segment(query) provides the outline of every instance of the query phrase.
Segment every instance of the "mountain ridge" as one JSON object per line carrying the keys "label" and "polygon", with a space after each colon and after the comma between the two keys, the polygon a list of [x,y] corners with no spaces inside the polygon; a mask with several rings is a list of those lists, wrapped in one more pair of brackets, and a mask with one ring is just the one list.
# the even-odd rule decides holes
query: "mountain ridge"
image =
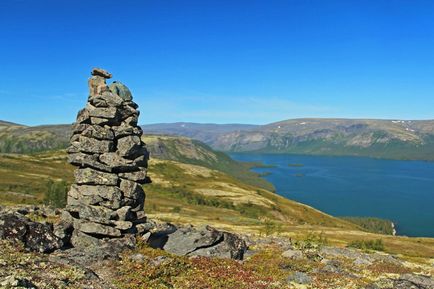
{"label": "mountain ridge", "polygon": [[[207,124],[186,122],[151,124],[141,126],[146,134],[171,135],[188,137],[202,142],[219,151],[230,152],[281,153],[324,155],[360,156],[391,159],[420,160],[434,160],[434,120],[396,120],[325,118],[300,118],[285,120],[264,125],[232,124]],[[64,148],[69,141],[70,125],[46,125],[31,127],[9,124],[0,125],[0,152],[13,153],[25,153]]]}

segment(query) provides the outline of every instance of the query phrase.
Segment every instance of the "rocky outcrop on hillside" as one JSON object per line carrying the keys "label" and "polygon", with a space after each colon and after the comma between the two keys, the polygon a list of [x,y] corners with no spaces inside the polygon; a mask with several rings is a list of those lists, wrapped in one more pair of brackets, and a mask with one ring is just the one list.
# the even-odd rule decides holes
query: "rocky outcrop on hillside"
{"label": "rocky outcrop on hillside", "polygon": [[[24,207],[0,207],[0,288],[152,288],[164,283],[169,288],[211,288],[208,282],[215,284],[214,288],[243,288],[344,288],[389,289],[398,288],[433,289],[432,269],[428,265],[414,264],[383,252],[364,252],[351,248],[339,248],[310,241],[292,241],[286,237],[276,237],[240,236],[208,227],[177,226],[167,223],[148,220],[139,226],[142,232],[135,235],[142,245],[137,246],[135,238],[111,238],[95,246],[72,248],[64,245],[65,233],[61,222],[57,221],[62,214],[62,210],[33,206]],[[54,220],[54,225],[47,221]],[[251,247],[248,251],[246,243]]]}
{"label": "rocky outcrop on hillside", "polygon": [[68,161],[78,167],[75,173],[75,181],[68,193],[67,207],[63,217],[64,222],[73,224],[74,234],[71,241],[74,246],[86,246],[90,243],[98,243],[98,239],[105,238],[116,238],[137,232],[137,225],[145,221],[144,209],[145,194],[141,185],[150,181],[147,175],[147,169],[148,153],[144,144],[141,139],[142,131],[137,125],[139,114],[138,105],[133,102],[131,93],[127,87],[119,82],[113,82],[109,87],[105,80],[111,78],[111,74],[101,69],[94,69],[89,80],[89,97],[86,107],[78,113],[77,120],[73,127],[73,134],[71,138],[71,145],[68,149]]}

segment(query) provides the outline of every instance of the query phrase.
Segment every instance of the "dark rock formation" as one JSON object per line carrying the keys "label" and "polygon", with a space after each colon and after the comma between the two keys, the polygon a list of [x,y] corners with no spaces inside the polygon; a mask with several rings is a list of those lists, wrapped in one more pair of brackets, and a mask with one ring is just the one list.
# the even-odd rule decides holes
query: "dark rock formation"
{"label": "dark rock formation", "polygon": [[120,238],[128,234],[133,234],[137,232],[136,226],[145,220],[143,216],[139,218],[137,214],[143,211],[145,195],[141,185],[150,181],[147,175],[147,167],[148,153],[144,144],[141,140],[142,130],[137,125],[139,114],[138,105],[133,102],[131,93],[127,87],[118,81],[107,87],[106,80],[111,78],[111,74],[104,70],[96,68],[92,72],[92,76],[89,80],[89,97],[86,107],[78,113],[77,120],[73,127],[73,133],[68,150],[68,159],[71,164],[78,167],[75,173],[75,182],[68,193],[66,212],[63,216],[64,223],[72,224],[74,231],[71,242],[75,246],[85,246],[91,244],[98,244],[98,239],[109,238]]}
{"label": "dark rock formation", "polygon": [[0,239],[7,239],[17,243],[22,242],[27,249],[31,251],[35,251],[43,253],[48,253],[60,248],[63,246],[63,241],[53,233],[53,227],[49,225],[31,221],[31,220],[24,216],[18,213],[16,214],[0,214]]}

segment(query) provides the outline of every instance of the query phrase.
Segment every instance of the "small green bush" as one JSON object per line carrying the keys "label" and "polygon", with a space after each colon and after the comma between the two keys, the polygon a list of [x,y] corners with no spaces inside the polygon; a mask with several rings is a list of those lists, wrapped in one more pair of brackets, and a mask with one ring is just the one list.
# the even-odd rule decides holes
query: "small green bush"
{"label": "small green bush", "polygon": [[46,191],[44,201],[45,204],[58,208],[62,208],[66,206],[67,192],[68,186],[66,182],[62,180],[62,181],[55,182],[51,178],[47,183],[46,187]]}
{"label": "small green bush", "polygon": [[384,251],[384,245],[382,239],[377,239],[375,240],[357,240],[352,242],[347,246],[349,247],[356,248],[364,250],[371,250]]}

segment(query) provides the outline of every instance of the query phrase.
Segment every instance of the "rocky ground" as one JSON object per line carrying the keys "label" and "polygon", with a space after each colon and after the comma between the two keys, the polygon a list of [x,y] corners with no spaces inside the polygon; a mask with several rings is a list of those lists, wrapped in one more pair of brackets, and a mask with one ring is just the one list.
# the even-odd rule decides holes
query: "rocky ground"
{"label": "rocky ground", "polygon": [[147,229],[140,235],[134,238],[128,236],[114,240],[97,247],[90,246],[83,249],[72,248],[68,242],[69,233],[59,221],[62,211],[48,207],[22,206],[20,207],[1,207],[0,215],[0,288],[270,288],[402,288],[429,289],[434,288],[433,271],[433,263],[412,262],[385,253],[330,246],[319,236],[314,235],[304,240],[291,240],[285,237],[238,236],[209,227],[175,226],[169,223],[146,221]]}

